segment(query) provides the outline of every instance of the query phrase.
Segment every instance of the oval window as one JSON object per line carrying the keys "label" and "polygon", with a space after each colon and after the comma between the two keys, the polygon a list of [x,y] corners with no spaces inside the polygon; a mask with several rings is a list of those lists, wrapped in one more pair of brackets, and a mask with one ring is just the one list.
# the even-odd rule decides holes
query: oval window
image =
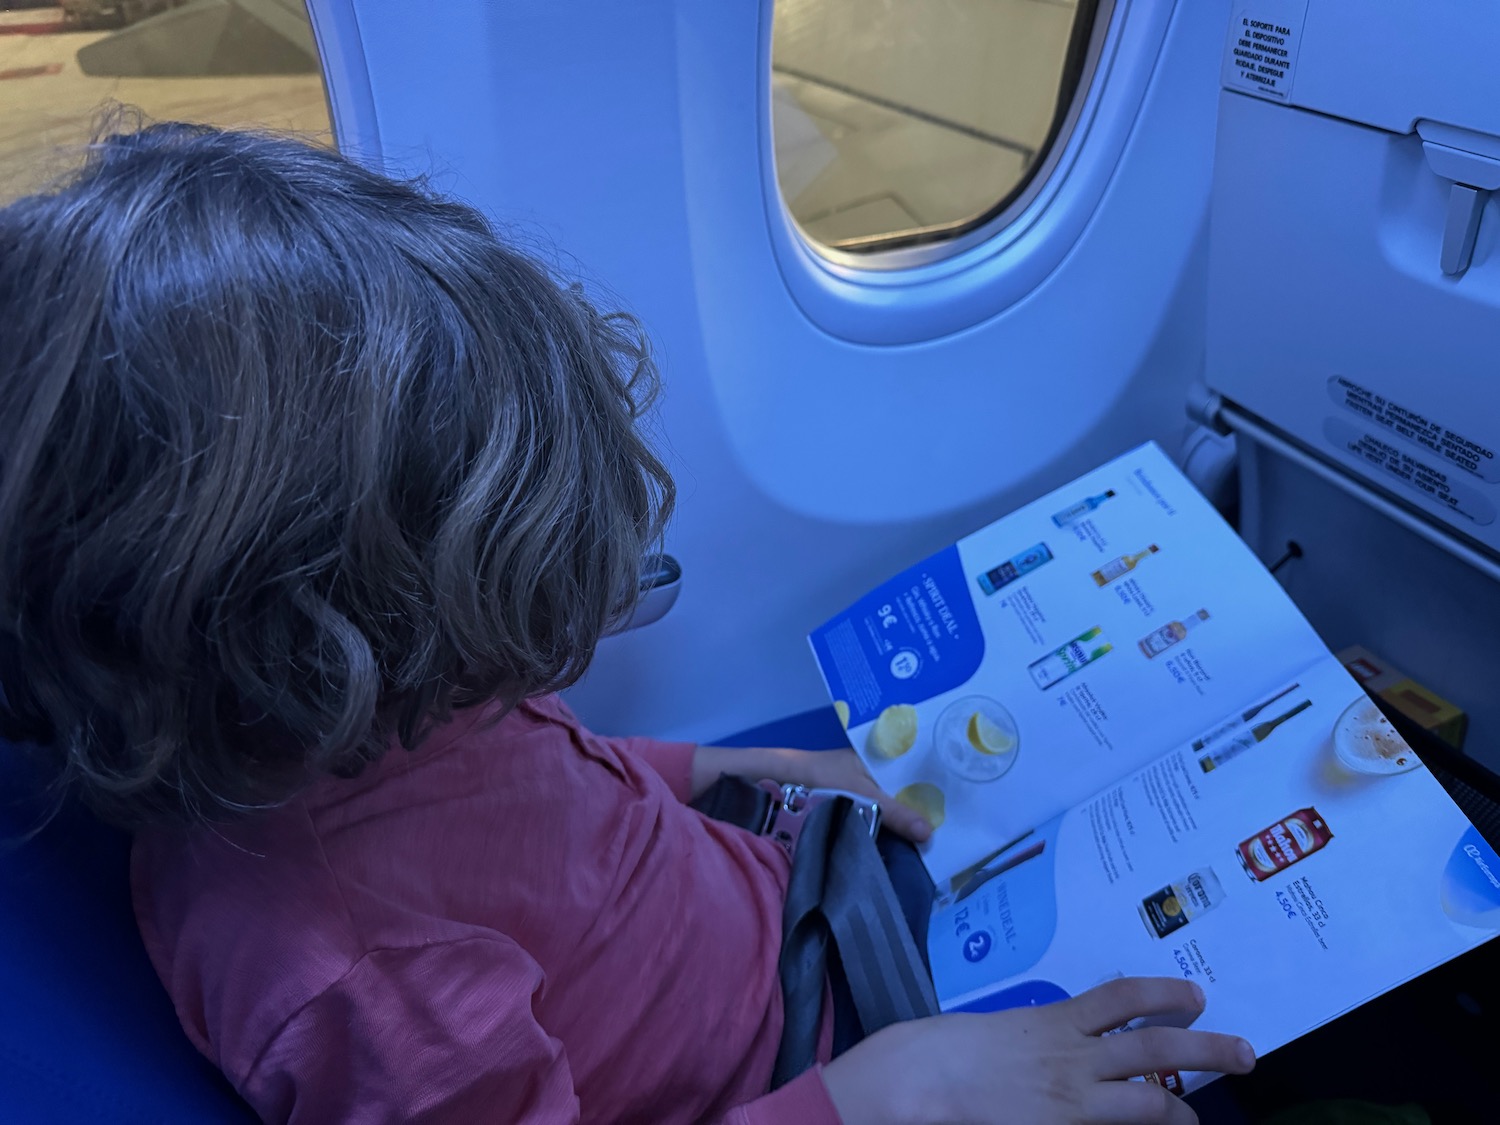
{"label": "oval window", "polygon": [[776,176],[783,202],[804,237],[816,247],[859,253],[938,242],[959,236],[990,221],[1024,193],[1060,136],[1078,90],[1098,0],[882,0],[873,4],[840,0],[776,0],[772,30],[772,122]]}
{"label": "oval window", "polygon": [[178,120],[234,127],[254,126],[293,132],[329,145],[333,143],[327,97],[309,17],[303,0],[258,0],[254,3],[189,3],[185,0],[63,0],[55,7],[12,6],[0,14],[0,198],[0,204],[36,189],[77,165],[78,148],[88,140],[101,108],[113,102],[140,109],[148,120]]}

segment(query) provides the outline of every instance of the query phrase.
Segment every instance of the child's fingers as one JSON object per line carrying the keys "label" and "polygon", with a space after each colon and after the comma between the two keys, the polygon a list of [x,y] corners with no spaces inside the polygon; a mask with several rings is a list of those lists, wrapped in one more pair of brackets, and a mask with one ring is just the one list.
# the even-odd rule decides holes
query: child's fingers
{"label": "child's fingers", "polygon": [[1206,1002],[1202,989],[1192,982],[1176,978],[1138,978],[1117,979],[1097,987],[1067,1002],[1071,1022],[1085,1035],[1099,1035],[1123,1026],[1138,1017],[1173,1014],[1190,1014],[1195,1020],[1202,1012]]}
{"label": "child's fingers", "polygon": [[887,795],[878,791],[876,795],[882,811],[882,823],[892,831],[906,839],[916,843],[923,843],[932,836],[933,828],[927,819],[915,810]]}
{"label": "child's fingers", "polygon": [[1255,1062],[1253,1051],[1247,1042],[1234,1036],[1166,1027],[1151,1027],[1134,1032],[1100,1039],[1094,1049],[1096,1076],[1101,1079],[1120,1079],[1167,1070],[1221,1073],[1249,1073]]}
{"label": "child's fingers", "polygon": [[925,842],[932,835],[933,826],[921,812],[897,800],[880,787],[856,753],[852,749],[819,752],[812,756],[818,765],[827,771],[813,783],[853,792],[877,801],[881,809],[883,825],[898,835],[915,843]]}
{"label": "child's fingers", "polygon": [[881,809],[883,825],[900,836],[915,843],[922,843],[930,838],[935,827],[922,812],[885,792],[871,779],[866,775],[855,780],[848,786],[852,791],[860,793],[877,801]]}
{"label": "child's fingers", "polygon": [[1120,1081],[1095,1084],[1089,1088],[1083,1107],[1083,1119],[1094,1125],[1193,1125],[1199,1120],[1192,1109],[1177,1097],[1154,1083]]}

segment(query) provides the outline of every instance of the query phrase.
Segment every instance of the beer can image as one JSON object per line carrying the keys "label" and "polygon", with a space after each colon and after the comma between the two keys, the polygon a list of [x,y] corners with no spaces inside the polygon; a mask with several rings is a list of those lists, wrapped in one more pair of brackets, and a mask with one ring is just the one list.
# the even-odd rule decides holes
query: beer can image
{"label": "beer can image", "polygon": [[1179,1097],[1183,1096],[1185,1092],[1184,1084],[1179,1072],[1174,1070],[1165,1070],[1142,1076],[1139,1080],[1163,1087],[1170,1093]]}
{"label": "beer can image", "polygon": [[1159,938],[1165,938],[1223,901],[1225,895],[1220,880],[1211,868],[1204,868],[1193,872],[1146,897],[1139,905],[1138,911],[1147,928]]}
{"label": "beer can image", "polygon": [[1258,882],[1266,880],[1324,847],[1334,836],[1314,807],[1300,809],[1240,843],[1237,850],[1240,863],[1250,878]]}

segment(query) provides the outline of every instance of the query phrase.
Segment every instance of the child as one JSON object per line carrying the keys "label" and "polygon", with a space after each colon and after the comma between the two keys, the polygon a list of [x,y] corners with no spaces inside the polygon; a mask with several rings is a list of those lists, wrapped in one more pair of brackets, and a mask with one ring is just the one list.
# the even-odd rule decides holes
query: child
{"label": "child", "polygon": [[853,755],[714,748],[591,734],[554,694],[582,674],[602,633],[632,607],[641,560],[673,503],[670,478],[634,427],[656,383],[644,343],[630,318],[604,314],[499,240],[476,212],[290,140],[169,124],[102,139],[72,183],[0,210],[0,651],[9,718],[44,733],[59,778],[106,818],[136,830],[132,881],[141,935],[187,1033],[267,1121],[1035,1122],[1191,1120],[1190,1110],[1152,1085],[1123,1080],[1160,1069],[1246,1071],[1249,1047],[1228,1037],[1168,1028],[1100,1037],[1137,1015],[1201,1010],[1202,994],[1184,981],[1122,981],[1052,1008],[896,1024],[827,1062],[831,1017],[823,1015],[823,1064],[767,1094],[783,1018],[777,971],[788,858],[769,840],[703,817],[684,804],[722,773],[853,789],[880,797],[895,829],[920,840],[930,829],[879,793]]}

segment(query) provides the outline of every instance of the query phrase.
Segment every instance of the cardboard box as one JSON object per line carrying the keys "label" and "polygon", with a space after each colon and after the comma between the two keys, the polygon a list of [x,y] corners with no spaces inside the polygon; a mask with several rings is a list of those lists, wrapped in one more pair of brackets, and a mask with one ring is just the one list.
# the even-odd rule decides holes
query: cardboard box
{"label": "cardboard box", "polygon": [[1388,703],[1407,717],[1457,750],[1461,750],[1467,730],[1467,715],[1461,709],[1410,678],[1379,657],[1359,646],[1352,646],[1339,652],[1337,657],[1360,684],[1372,695]]}

